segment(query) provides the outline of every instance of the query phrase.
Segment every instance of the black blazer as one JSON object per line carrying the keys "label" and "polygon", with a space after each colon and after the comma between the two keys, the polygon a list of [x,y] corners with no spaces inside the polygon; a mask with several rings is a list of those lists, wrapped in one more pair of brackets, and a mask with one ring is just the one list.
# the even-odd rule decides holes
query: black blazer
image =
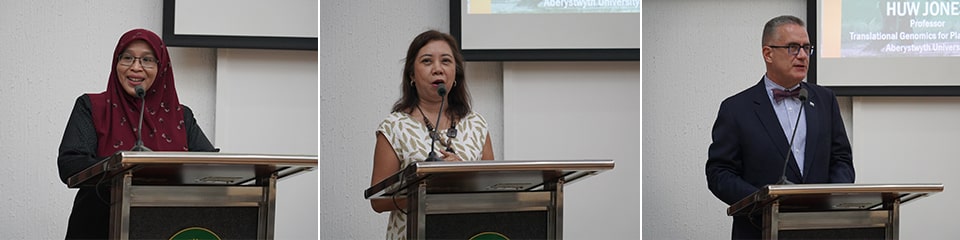
{"label": "black blazer", "polygon": [[[778,182],[783,170],[783,165],[789,149],[789,143],[780,125],[762,80],[758,84],[724,100],[721,104],[712,132],[712,142],[709,147],[705,170],[709,189],[717,198],[728,204],[732,204],[755,192],[764,186]],[[808,103],[803,104],[807,125],[804,172],[801,176],[796,160],[791,156],[786,172],[787,179],[794,183],[854,183],[855,175],[850,144],[843,123],[836,98],[831,90],[812,84],[802,82],[801,85],[808,90]],[[751,238],[760,236],[759,219],[753,224],[745,217],[734,217],[733,238],[745,237]]]}

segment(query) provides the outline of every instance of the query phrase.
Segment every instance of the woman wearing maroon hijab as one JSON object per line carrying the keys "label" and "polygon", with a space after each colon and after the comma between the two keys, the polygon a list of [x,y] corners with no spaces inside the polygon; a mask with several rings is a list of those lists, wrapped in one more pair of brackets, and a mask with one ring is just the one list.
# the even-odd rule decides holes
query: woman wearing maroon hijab
{"label": "woman wearing maroon hijab", "polygon": [[[139,86],[145,91],[142,138],[144,146],[155,151],[216,151],[197,124],[192,112],[188,107],[180,104],[176,91],[172,66],[166,46],[155,33],[144,29],[134,29],[122,35],[112,56],[113,61],[106,90],[100,93],[85,94],[78,97],[66,127],[59,150],[58,165],[61,179],[65,184],[69,177],[118,152],[131,150],[137,142],[137,128],[139,124],[141,104],[135,89]],[[76,196],[66,235],[66,239],[107,239],[109,230],[109,190],[105,187],[95,188],[80,188]]]}

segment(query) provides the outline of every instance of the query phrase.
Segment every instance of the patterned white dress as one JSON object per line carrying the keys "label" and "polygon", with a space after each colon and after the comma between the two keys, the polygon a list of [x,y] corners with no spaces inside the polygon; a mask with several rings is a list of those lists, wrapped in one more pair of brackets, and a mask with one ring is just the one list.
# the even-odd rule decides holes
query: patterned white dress
{"label": "patterned white dress", "polygon": [[[401,112],[394,112],[382,121],[376,132],[382,133],[389,142],[401,163],[401,168],[418,161],[424,161],[429,154],[431,141],[427,127],[422,123],[412,118],[409,114]],[[486,120],[477,112],[472,112],[456,123],[457,135],[452,141],[453,149],[458,156],[465,161],[476,161],[481,160],[481,155],[488,132]],[[406,217],[399,211],[395,210],[391,212],[387,230],[386,239],[406,239]],[[435,151],[440,151],[447,148],[440,144],[440,140],[446,140],[447,129],[441,129],[440,133],[441,137],[434,146]]]}

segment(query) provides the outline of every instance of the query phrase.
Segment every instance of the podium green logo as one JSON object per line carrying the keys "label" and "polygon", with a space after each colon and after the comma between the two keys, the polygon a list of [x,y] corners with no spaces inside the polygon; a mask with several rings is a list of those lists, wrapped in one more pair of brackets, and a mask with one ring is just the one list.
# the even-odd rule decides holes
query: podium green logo
{"label": "podium green logo", "polygon": [[500,233],[494,232],[484,232],[477,234],[470,238],[469,240],[508,240],[510,239]]}
{"label": "podium green logo", "polygon": [[221,240],[221,238],[211,231],[205,228],[199,227],[191,227],[182,230],[172,236],[169,240]]}

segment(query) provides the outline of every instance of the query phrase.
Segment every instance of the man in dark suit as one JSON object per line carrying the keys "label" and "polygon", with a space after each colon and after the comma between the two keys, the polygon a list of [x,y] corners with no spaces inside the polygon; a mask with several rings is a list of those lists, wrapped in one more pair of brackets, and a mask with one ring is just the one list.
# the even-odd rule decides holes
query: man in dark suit
{"label": "man in dark suit", "polygon": [[[708,186],[712,193],[724,203],[733,204],[769,184],[776,184],[781,178],[785,161],[791,150],[785,176],[790,182],[799,184],[810,183],[854,183],[855,175],[850,144],[841,117],[836,97],[831,90],[812,84],[802,82],[808,71],[809,60],[814,50],[801,19],[791,16],[779,16],[768,21],[764,27],[762,41],[762,52],[767,71],[759,83],[727,99],[722,102],[712,131],[712,139],[705,168]],[[732,235],[733,239],[752,239],[761,237],[762,219],[757,215],[749,217],[743,216],[734,217]],[[797,94],[802,87],[808,92],[806,101],[801,101]],[[793,148],[788,147],[794,132]]]}

